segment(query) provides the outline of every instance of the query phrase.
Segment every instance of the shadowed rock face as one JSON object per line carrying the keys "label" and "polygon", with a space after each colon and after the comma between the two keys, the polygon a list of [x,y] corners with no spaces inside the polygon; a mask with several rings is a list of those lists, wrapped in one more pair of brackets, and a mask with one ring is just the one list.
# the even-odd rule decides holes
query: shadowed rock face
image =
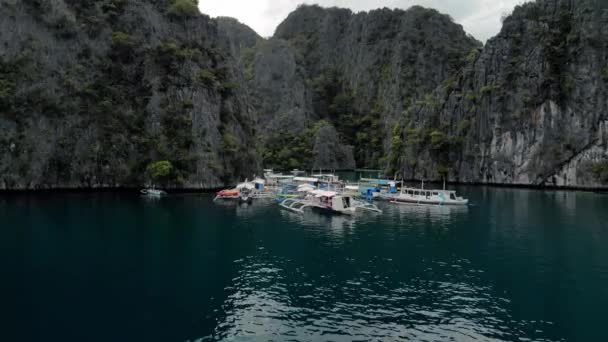
{"label": "shadowed rock face", "polygon": [[[405,108],[434,89],[445,79],[464,65],[465,58],[472,49],[480,47],[480,43],[465,34],[461,26],[456,24],[448,17],[433,10],[415,7],[405,11],[384,9],[355,14],[348,10],[334,8],[326,9],[316,6],[301,6],[278,27],[274,37],[257,45],[249,66],[251,74],[248,84],[258,99],[259,126],[271,135],[281,131],[294,135],[322,119],[336,128],[341,145],[352,146],[353,155],[343,160],[355,160],[359,167],[384,167],[394,125]],[[323,153],[328,167],[346,168],[351,166],[334,160],[326,160],[328,154],[316,149],[318,145],[311,143],[314,164],[320,160],[316,157]],[[276,147],[266,145],[270,152]]]}
{"label": "shadowed rock face", "polygon": [[240,87],[240,70],[219,38],[218,23],[197,12],[176,11],[168,0],[145,1],[135,0],[70,1],[7,0],[0,3],[0,145],[0,189],[75,188],[137,186],[146,183],[145,170],[148,163],[155,160],[170,160],[176,168],[168,187],[213,188],[251,174],[261,166],[255,156],[254,131],[255,119],[245,87]]}
{"label": "shadowed rock face", "polygon": [[504,22],[503,30],[483,47],[447,16],[418,6],[405,11],[384,9],[356,14],[344,9],[301,6],[278,27],[275,36],[266,40],[232,18],[211,19],[182,7],[176,8],[171,0],[109,0],[93,1],[57,0],[5,0],[0,7],[0,189],[77,188],[139,186],[147,182],[145,167],[154,160],[170,160],[176,168],[167,187],[215,188],[252,175],[264,165],[277,168],[327,168],[380,167],[408,178],[440,179],[445,176],[451,181],[556,186],[601,187],[597,165],[607,158],[608,4],[599,0],[541,0],[518,7]]}

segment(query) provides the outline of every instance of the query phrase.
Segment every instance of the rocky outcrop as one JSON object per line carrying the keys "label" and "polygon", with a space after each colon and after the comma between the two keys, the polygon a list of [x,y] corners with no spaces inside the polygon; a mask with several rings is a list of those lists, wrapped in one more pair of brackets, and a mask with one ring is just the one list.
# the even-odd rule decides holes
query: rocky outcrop
{"label": "rocky outcrop", "polygon": [[608,54],[608,4],[604,1],[581,1],[545,0],[518,6],[510,17],[505,19],[501,32],[480,51],[470,56],[470,62],[461,72],[449,79],[429,99],[411,107],[402,119],[393,153],[397,167],[409,178],[441,178],[443,174],[453,181],[463,182],[576,187],[600,187],[600,180],[593,176],[594,165],[608,157],[608,143],[606,132],[606,121],[608,117]]}
{"label": "rocky outcrop", "polygon": [[241,85],[239,69],[226,50],[216,22],[198,12],[195,5],[182,0],[178,7],[173,0],[135,1],[113,0],[91,1],[55,0],[7,0],[0,3],[0,182],[0,189],[85,188],[136,186],[146,183],[146,166],[154,160],[170,160],[175,168],[168,187],[213,188],[250,175],[261,167],[255,154],[254,132],[255,119],[248,94]]}

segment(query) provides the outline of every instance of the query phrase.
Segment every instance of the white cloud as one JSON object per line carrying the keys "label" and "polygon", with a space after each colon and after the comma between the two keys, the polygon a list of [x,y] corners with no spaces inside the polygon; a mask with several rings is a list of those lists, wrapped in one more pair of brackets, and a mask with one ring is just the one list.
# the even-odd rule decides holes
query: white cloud
{"label": "white cloud", "polygon": [[451,15],[458,23],[462,24],[466,31],[480,40],[484,41],[493,36],[500,30],[500,19],[503,14],[511,12],[516,5],[521,3],[525,0],[199,0],[201,11],[213,17],[220,16],[228,16],[233,17],[246,24],[265,37],[271,36],[278,25],[301,3],[318,4],[327,7],[334,6],[348,8],[356,12],[361,11],[367,11],[382,7],[406,9],[414,5],[419,5],[436,9],[443,13]]}

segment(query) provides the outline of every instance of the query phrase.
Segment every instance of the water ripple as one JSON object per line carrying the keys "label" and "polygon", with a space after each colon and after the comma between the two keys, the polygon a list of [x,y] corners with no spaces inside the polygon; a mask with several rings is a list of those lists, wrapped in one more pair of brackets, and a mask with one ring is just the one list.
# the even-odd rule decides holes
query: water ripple
{"label": "water ripple", "polygon": [[[496,296],[491,286],[479,285],[478,270],[467,269],[470,264],[467,260],[456,260],[454,264],[441,261],[431,262],[434,268],[444,269],[446,275],[440,280],[426,280],[424,275],[397,283],[375,273],[373,264],[381,261],[375,259],[369,269],[359,272],[356,276],[341,280],[334,274],[326,274],[322,277],[312,279],[303,277],[301,270],[294,271],[289,261],[263,253],[238,262],[241,268],[231,287],[227,289],[229,294],[223,305],[224,317],[217,325],[214,334],[206,340],[275,340],[316,341],[320,340],[343,341],[365,340],[378,341],[411,339],[425,341],[467,340],[474,341],[511,341],[529,335],[530,327],[535,326],[537,340],[543,340],[539,322],[515,322],[521,328],[513,330],[513,323],[506,327],[503,322],[512,320],[508,308],[509,300]],[[447,275],[454,267],[466,271],[455,275]]]}

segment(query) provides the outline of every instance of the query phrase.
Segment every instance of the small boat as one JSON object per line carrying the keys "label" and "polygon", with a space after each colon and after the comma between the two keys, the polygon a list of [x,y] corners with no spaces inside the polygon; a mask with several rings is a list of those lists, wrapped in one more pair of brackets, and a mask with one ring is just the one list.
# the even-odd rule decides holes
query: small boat
{"label": "small boat", "polygon": [[152,197],[159,197],[166,196],[167,194],[165,191],[157,189],[151,188],[149,189],[144,189],[140,190],[140,192],[143,196],[144,195]]}
{"label": "small boat", "polygon": [[215,196],[214,201],[219,199],[226,200],[231,200],[238,199],[239,197],[240,191],[236,189],[226,189],[220,191],[216,193],[216,198]]}
{"label": "small boat", "polygon": [[252,192],[250,188],[245,187],[243,188],[242,188],[239,194],[239,203],[248,203],[248,204],[252,203],[253,198],[251,196]]}

